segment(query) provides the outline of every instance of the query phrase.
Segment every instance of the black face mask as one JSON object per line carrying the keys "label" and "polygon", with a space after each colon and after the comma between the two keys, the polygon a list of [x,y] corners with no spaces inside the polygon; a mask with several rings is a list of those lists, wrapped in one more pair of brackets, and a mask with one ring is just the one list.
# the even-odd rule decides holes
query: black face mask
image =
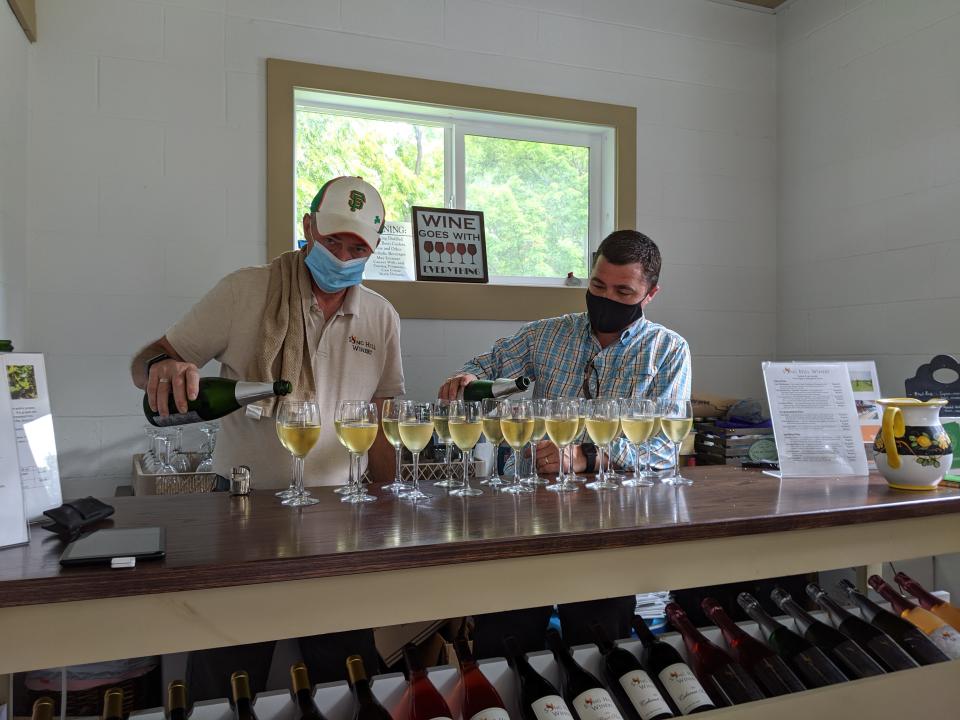
{"label": "black face mask", "polygon": [[621,331],[643,316],[642,302],[635,304],[624,304],[593,294],[588,290],[586,294],[586,302],[588,315],[592,328],[595,332],[610,333]]}

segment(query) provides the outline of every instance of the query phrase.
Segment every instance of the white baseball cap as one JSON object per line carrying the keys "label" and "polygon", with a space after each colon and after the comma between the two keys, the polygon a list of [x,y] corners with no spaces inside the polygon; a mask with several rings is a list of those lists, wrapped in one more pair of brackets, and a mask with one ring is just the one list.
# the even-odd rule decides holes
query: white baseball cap
{"label": "white baseball cap", "polygon": [[333,179],[324,184],[311,203],[310,210],[317,230],[321,235],[352,234],[361,238],[372,250],[376,250],[385,222],[385,211],[383,201],[377,189],[359,177],[342,176]]}

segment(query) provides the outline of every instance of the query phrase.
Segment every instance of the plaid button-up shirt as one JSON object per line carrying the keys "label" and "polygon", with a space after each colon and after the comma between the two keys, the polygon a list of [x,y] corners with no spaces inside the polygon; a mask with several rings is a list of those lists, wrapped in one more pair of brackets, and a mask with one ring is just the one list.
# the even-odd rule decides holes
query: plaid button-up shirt
{"label": "plaid button-up shirt", "polygon": [[[538,399],[585,397],[584,390],[593,398],[689,399],[691,391],[691,360],[688,344],[680,335],[643,317],[624,330],[618,340],[602,349],[592,330],[586,312],[530,322],[513,336],[499,339],[490,351],[467,362],[461,370],[487,379],[525,375],[534,382],[533,396]],[[659,470],[673,466],[672,445],[660,435],[651,442],[652,462]],[[613,444],[613,462],[623,468],[633,468],[634,453],[625,439],[621,436]]]}

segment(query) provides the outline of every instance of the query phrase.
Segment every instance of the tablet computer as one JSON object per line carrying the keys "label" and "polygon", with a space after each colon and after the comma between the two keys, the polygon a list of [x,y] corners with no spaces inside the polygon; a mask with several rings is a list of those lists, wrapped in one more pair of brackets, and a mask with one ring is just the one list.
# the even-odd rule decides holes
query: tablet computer
{"label": "tablet computer", "polygon": [[164,529],[160,527],[123,529],[101,529],[71,543],[66,548],[61,556],[60,562],[63,566],[103,563],[110,563],[113,558],[122,557],[132,557],[140,559],[162,558],[165,554],[165,538]]}

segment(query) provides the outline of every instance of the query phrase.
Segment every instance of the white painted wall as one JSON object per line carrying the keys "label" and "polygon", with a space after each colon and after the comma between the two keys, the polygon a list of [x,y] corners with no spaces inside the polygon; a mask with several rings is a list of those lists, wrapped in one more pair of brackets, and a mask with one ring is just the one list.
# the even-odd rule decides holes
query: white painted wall
{"label": "white painted wall", "polygon": [[[348,0],[39,0],[40,41],[30,55],[30,142],[29,349],[46,352],[66,495],[107,491],[130,474],[130,454],[141,438],[140,394],[128,383],[127,361],[138,345],[159,335],[227,271],[265,260],[264,58],[276,57],[638,106],[640,225],[661,244],[666,260],[662,292],[649,315],[686,335],[693,348],[697,389],[739,394],[760,393],[758,362],[775,352],[775,20],[771,15],[700,0]],[[518,323],[404,321],[404,361],[411,396],[433,397],[439,381]]]}
{"label": "white painted wall", "polygon": [[27,238],[27,173],[28,41],[10,8],[4,3],[0,8],[0,109],[0,338],[11,338],[17,348],[24,348],[23,325]]}
{"label": "white painted wall", "polygon": [[780,183],[778,229],[778,353],[781,358],[876,358],[884,393],[903,394],[903,381],[936,353],[960,353],[960,194],[960,3],[955,0],[883,0],[835,2],[800,0],[778,14]]}

